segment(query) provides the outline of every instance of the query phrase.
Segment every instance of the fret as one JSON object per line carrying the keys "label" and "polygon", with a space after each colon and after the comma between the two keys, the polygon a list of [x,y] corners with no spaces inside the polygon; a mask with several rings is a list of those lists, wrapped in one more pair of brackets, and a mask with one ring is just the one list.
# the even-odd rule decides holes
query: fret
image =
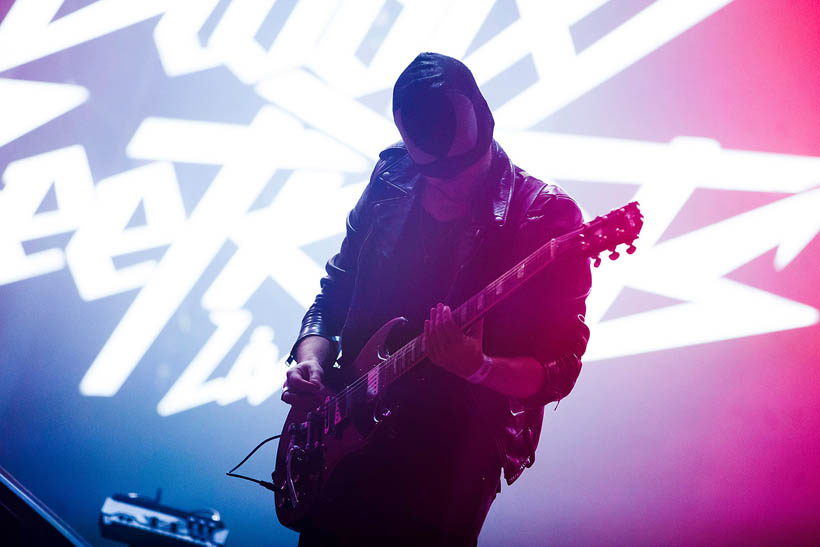
{"label": "fret", "polygon": [[391,358],[381,364],[380,370],[381,368],[380,377],[380,385],[383,387],[387,385],[392,382],[393,366],[395,362],[395,358],[391,357]]}
{"label": "fret", "polygon": [[[392,356],[375,367],[368,373],[367,386],[368,393],[372,395],[390,384],[398,378],[415,363],[414,355],[418,348],[418,344],[415,339],[397,351]],[[378,376],[378,385],[376,388],[376,381],[371,378],[371,374],[374,370]]]}
{"label": "fret", "polygon": [[[325,430],[332,429],[343,420],[352,417],[355,408],[376,396],[385,388],[422,360],[428,351],[426,337],[422,334],[413,339],[387,359],[373,368],[336,397],[326,400],[324,422]],[[463,303],[453,311],[454,318],[459,326],[463,327],[481,315],[523,284],[526,280],[567,250],[569,240],[565,238],[550,240]]]}
{"label": "fret", "polygon": [[492,301],[492,297],[494,294],[491,290],[492,286],[489,286],[479,294],[477,300],[479,305],[478,309],[483,313],[489,308]]}
{"label": "fret", "polygon": [[552,239],[539,250],[539,261],[542,265],[546,265],[555,259],[557,247],[557,241],[554,239]]}
{"label": "fret", "polygon": [[340,393],[334,398],[338,414],[341,420],[346,417],[346,411],[344,406],[345,398],[344,393]]}
{"label": "fret", "polygon": [[334,411],[334,425],[338,425],[342,420],[342,414],[339,402],[336,398],[332,399]]}

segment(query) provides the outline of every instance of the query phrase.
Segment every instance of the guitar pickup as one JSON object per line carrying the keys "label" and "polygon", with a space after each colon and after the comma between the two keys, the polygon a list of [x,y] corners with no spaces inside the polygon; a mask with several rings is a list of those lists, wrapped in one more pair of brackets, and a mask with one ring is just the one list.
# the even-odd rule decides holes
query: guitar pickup
{"label": "guitar pickup", "polygon": [[369,396],[374,397],[378,395],[379,389],[379,372],[376,366],[367,373],[367,392]]}

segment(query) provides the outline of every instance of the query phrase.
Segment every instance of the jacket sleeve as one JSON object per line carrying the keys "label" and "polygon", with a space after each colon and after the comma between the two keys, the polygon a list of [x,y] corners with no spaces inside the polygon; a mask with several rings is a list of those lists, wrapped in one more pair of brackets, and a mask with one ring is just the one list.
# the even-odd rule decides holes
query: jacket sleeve
{"label": "jacket sleeve", "polygon": [[321,290],[303,317],[299,334],[292,348],[287,363],[295,362],[296,348],[303,339],[310,336],[320,336],[329,340],[335,344],[337,353],[339,349],[339,336],[345,320],[353,291],[360,250],[370,226],[370,215],[369,206],[375,180],[379,172],[384,169],[385,160],[380,160],[375,167],[368,184],[358,202],[348,215],[346,222],[346,233],[339,252],[329,259],[325,267],[326,275],[320,281]]}
{"label": "jacket sleeve", "polygon": [[[541,407],[548,403],[562,399],[572,390],[581,369],[581,358],[586,348],[590,331],[584,322],[585,300],[590,291],[591,281],[590,263],[588,257],[560,257],[522,288],[504,314],[508,317],[515,317],[514,328],[510,334],[514,354],[534,357],[544,367],[544,379],[536,394],[520,402],[524,408]],[[546,185],[534,199],[521,222],[516,238],[517,255],[523,257],[550,239],[571,231],[583,223],[581,211],[573,200],[553,185]]]}

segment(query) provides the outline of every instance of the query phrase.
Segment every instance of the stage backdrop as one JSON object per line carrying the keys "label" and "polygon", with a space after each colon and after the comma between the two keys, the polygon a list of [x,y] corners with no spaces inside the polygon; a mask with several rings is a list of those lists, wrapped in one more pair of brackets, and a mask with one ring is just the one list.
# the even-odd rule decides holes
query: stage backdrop
{"label": "stage backdrop", "polygon": [[[771,543],[820,539],[820,330],[818,326],[820,242],[820,9],[816,0],[426,0],[178,0],[22,0],[0,6],[0,463],[93,543],[102,543],[96,525],[101,502],[113,492],[163,493],[165,503],[183,508],[213,507],[221,511],[234,545],[295,545],[297,536],[277,523],[269,492],[223,474],[260,440],[280,431],[287,409],[279,399],[287,355],[303,313],[317,291],[323,264],[340,244],[346,214],[361,192],[380,149],[399,139],[390,114],[392,83],[417,52],[431,49],[461,58],[471,67],[496,116],[497,139],[517,164],[536,176],[558,182],[577,198],[588,218],[635,199],[647,216],[637,253],[596,269],[587,318],[593,334],[576,390],[553,412],[549,406],[535,466],[499,495],[483,530],[481,545]],[[266,448],[249,465],[249,472],[265,478],[273,466],[273,448]]]}

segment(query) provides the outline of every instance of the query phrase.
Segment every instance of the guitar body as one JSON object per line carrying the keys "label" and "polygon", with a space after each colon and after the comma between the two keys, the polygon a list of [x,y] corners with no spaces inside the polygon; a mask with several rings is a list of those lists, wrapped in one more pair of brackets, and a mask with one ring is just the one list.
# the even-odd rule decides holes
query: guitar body
{"label": "guitar body", "polygon": [[[299,532],[311,518],[312,509],[322,498],[333,494],[326,489],[328,479],[342,460],[359,452],[372,440],[385,421],[390,419],[390,410],[382,405],[383,396],[377,383],[368,387],[366,400],[358,402],[349,418],[340,419],[336,413],[320,407],[311,411],[292,408],[287,417],[279,443],[275,467],[272,477],[275,486],[275,505],[278,519],[284,525]],[[386,341],[391,331],[398,325],[406,323],[406,319],[399,317],[386,322],[369,340],[351,365],[354,378],[366,379],[375,366],[387,358]]]}

